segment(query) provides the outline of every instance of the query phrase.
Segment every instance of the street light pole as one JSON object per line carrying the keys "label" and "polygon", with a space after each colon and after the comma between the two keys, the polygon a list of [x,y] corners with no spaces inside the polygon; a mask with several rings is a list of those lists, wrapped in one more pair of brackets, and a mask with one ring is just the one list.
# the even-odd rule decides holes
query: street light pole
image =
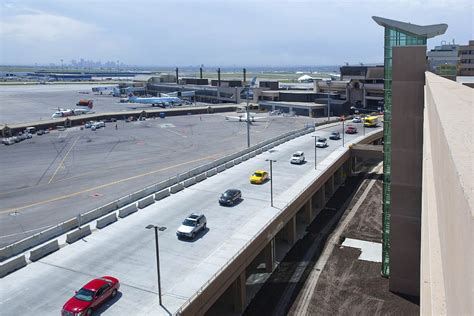
{"label": "street light pole", "polygon": [[345,120],[343,117],[342,124],[342,145],[344,148],[344,143],[345,131],[344,126]]}
{"label": "street light pole", "polygon": [[144,228],[149,229],[154,228],[155,234],[156,253],[157,265],[158,288],[159,304],[161,307],[162,305],[161,284],[160,274],[160,270],[159,251],[158,232],[159,231],[157,230],[162,231],[166,230],[166,227],[161,227],[154,225],[149,225]]}
{"label": "street light pole", "polygon": [[247,143],[248,149],[250,146],[250,120],[249,115],[250,117],[249,108],[249,96],[250,84],[247,88],[247,94],[246,92],[247,100],[246,112],[247,118]]}
{"label": "street light pole", "polygon": [[317,140],[318,136],[312,136],[314,139],[315,140],[314,145],[315,151],[314,149],[315,161],[314,167],[316,171],[317,168],[317,146],[316,146],[317,144]]}
{"label": "street light pole", "polygon": [[328,89],[328,95],[327,99],[328,105],[328,122],[330,119],[330,95],[331,89],[330,91],[331,83],[332,83],[331,80],[327,80],[326,83],[327,81]]}
{"label": "street light pole", "polygon": [[276,160],[268,159],[265,160],[270,162],[270,183],[271,203],[271,207],[273,207],[273,184],[272,167],[272,163],[275,162],[276,162]]}

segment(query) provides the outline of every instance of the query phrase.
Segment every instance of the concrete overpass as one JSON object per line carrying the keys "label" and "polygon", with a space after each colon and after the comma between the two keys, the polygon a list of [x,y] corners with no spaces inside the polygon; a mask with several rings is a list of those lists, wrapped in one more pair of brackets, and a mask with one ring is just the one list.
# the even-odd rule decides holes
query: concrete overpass
{"label": "concrete overpass", "polygon": [[[256,265],[263,263],[268,274],[274,269],[276,263],[291,247],[322,208],[327,200],[350,173],[352,164],[349,145],[355,143],[373,143],[382,137],[381,129],[373,130],[365,136],[355,135],[346,135],[346,146],[342,147],[340,141],[329,141],[330,147],[317,152],[317,169],[314,168],[314,136],[328,136],[330,132],[340,130],[342,126],[338,123],[331,126],[325,126],[312,133],[267,148],[268,151],[257,150],[252,159],[236,161],[219,166],[203,181],[196,184],[188,181],[178,184],[179,188],[169,190],[166,197],[145,198],[138,204],[140,211],[109,226],[93,228],[89,225],[83,226],[83,230],[90,230],[91,234],[72,242],[68,242],[69,236],[59,236],[57,241],[61,249],[33,263],[30,255],[26,266],[0,279],[0,302],[3,312],[10,314],[20,313],[24,315],[59,312],[63,303],[84,283],[91,278],[103,275],[114,275],[122,281],[121,296],[99,312],[119,315],[180,313],[184,315],[202,315],[217,302],[230,300],[232,310],[242,311],[251,297],[246,292],[247,283]],[[187,214],[194,210],[203,211],[208,218],[208,229],[193,242],[178,241],[174,231]],[[158,306],[153,235],[143,228],[150,223],[167,226],[167,230],[160,235],[162,284],[164,307]],[[270,194],[269,183],[259,186],[248,184],[248,177],[254,170],[268,167],[267,159],[276,159],[273,170],[274,207],[269,206]],[[230,186],[242,189],[244,201],[233,208],[224,208],[217,205],[218,195]],[[289,157],[296,150],[306,151],[307,163],[300,166],[289,165]]]}

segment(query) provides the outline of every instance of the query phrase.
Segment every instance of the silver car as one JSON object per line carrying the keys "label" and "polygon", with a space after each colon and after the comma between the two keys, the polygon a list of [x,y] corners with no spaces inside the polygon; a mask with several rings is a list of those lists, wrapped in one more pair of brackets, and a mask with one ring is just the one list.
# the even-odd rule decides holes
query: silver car
{"label": "silver car", "polygon": [[184,237],[194,239],[199,232],[206,229],[207,223],[206,217],[202,214],[198,213],[192,213],[183,221],[181,226],[177,229],[176,233],[179,239]]}

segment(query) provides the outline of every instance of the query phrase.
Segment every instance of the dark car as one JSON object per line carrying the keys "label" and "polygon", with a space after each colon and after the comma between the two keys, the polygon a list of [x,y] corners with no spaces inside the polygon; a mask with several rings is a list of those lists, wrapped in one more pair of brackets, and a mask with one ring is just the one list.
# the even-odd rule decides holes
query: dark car
{"label": "dark car", "polygon": [[219,200],[219,203],[222,205],[229,205],[227,206],[233,205],[240,201],[242,194],[241,196],[241,191],[236,189],[229,189],[222,194]]}
{"label": "dark car", "polygon": [[353,126],[348,126],[345,132],[347,134],[356,134],[357,132],[357,128]]}
{"label": "dark car", "polygon": [[103,277],[92,280],[85,285],[71,298],[63,306],[61,314],[64,316],[69,315],[91,315],[93,310],[97,308],[110,298],[114,298],[117,294],[120,284],[118,279],[110,276],[103,276]]}
{"label": "dark car", "polygon": [[332,132],[330,136],[329,135],[329,139],[334,140],[339,140],[341,137],[339,132]]}

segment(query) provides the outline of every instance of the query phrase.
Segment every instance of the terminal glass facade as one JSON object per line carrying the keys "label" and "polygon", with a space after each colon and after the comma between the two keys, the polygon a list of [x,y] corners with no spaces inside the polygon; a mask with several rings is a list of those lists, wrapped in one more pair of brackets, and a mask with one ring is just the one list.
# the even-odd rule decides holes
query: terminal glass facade
{"label": "terminal glass facade", "polygon": [[427,36],[417,36],[409,34],[385,26],[384,55],[384,141],[384,158],[383,165],[384,173],[383,196],[383,234],[382,275],[386,277],[390,276],[390,260],[389,256],[390,250],[390,213],[391,191],[391,125],[392,103],[392,53],[393,47],[400,46],[405,46],[426,45],[427,40]]}

